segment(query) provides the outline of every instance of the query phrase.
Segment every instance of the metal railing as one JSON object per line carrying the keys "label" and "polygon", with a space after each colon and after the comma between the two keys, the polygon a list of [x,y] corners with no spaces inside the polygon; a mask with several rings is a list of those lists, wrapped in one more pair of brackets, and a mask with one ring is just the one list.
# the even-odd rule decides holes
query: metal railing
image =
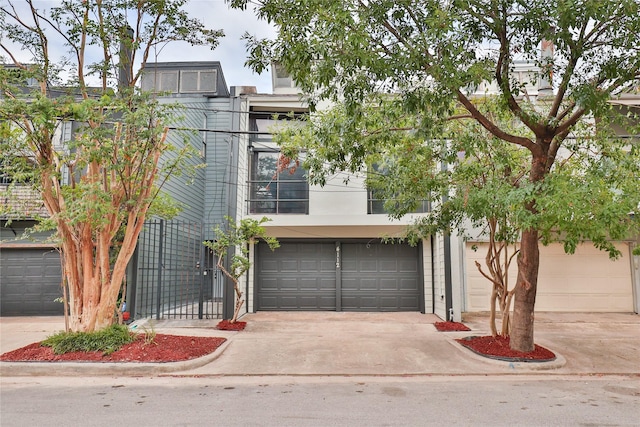
{"label": "metal railing", "polygon": [[179,221],[159,221],[147,221],[138,241],[137,255],[133,275],[133,292],[134,307],[133,314],[134,318],[177,319],[215,319],[223,317],[223,294],[225,281],[223,275],[216,267],[213,257],[210,252],[203,244],[205,231],[209,228],[202,223]]}

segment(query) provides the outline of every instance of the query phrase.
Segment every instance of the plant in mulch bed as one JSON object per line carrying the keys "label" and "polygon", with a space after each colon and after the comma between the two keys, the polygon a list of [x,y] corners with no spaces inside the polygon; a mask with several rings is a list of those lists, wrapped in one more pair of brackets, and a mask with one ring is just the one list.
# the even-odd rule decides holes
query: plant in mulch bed
{"label": "plant in mulch bed", "polygon": [[101,330],[89,332],[61,332],[53,335],[42,341],[42,345],[46,347],[51,347],[55,354],[61,354],[78,351],[89,352],[93,351],[102,352],[106,355],[113,353],[124,345],[135,341],[136,338],[125,325],[115,324]]}
{"label": "plant in mulch bed", "polygon": [[[243,293],[240,287],[239,280],[251,267],[249,256],[249,248],[259,240],[266,242],[269,248],[273,250],[279,247],[279,242],[275,238],[266,235],[266,229],[261,225],[271,220],[265,216],[258,221],[247,217],[237,222],[232,218],[227,216],[225,219],[227,223],[225,229],[218,225],[213,230],[216,236],[215,240],[204,241],[203,244],[208,247],[217,258],[217,266],[227,278],[232,281],[235,293],[235,307],[233,316],[228,323],[236,323],[240,309],[244,303]],[[235,250],[228,260],[230,250]]]}
{"label": "plant in mulch bed", "polygon": [[501,336],[499,335],[495,337],[491,336],[472,336],[455,340],[465,347],[482,356],[498,360],[517,362],[542,362],[553,361],[556,357],[554,353],[543,347],[535,344],[533,352],[521,352],[510,349],[510,340],[508,336]]}
{"label": "plant in mulch bed", "polygon": [[232,322],[226,319],[219,322],[216,327],[219,330],[237,331],[244,330],[246,326],[246,322],[242,321],[238,321]]}
{"label": "plant in mulch bed", "polygon": [[438,331],[444,331],[442,332],[451,331],[468,331],[472,330],[462,323],[450,321],[444,321],[442,322],[435,322],[434,325]]}
{"label": "plant in mulch bed", "polygon": [[57,354],[52,347],[45,346],[41,343],[35,343],[0,355],[0,361],[7,362],[135,362],[141,363],[148,362],[163,363],[194,359],[214,352],[227,339],[219,337],[202,337],[155,334],[152,344],[148,342],[148,337],[143,334],[133,334],[133,341],[123,345],[112,352],[80,350],[69,351],[62,354]]}

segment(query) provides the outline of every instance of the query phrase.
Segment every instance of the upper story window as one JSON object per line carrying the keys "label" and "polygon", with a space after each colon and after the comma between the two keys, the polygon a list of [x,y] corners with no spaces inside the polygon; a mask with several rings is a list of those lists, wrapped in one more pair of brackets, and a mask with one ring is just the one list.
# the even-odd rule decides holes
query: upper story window
{"label": "upper story window", "polygon": [[[367,193],[367,214],[387,214],[390,212],[385,208],[385,204],[389,201],[393,202],[397,204],[402,203],[400,200],[386,198],[383,189],[368,188]],[[430,204],[426,199],[418,202],[417,207],[408,213],[425,213],[430,211]],[[380,174],[385,174],[385,169],[380,167],[377,165],[373,165],[373,172]]]}
{"label": "upper story window", "polygon": [[295,84],[293,80],[289,74],[281,64],[275,63],[272,66],[272,83],[274,91],[277,91],[277,89],[288,89],[295,88]]}
{"label": "upper story window", "polygon": [[156,70],[151,68],[143,74],[141,82],[141,89],[146,92],[166,92],[174,94],[179,93],[217,93],[217,70],[213,69],[191,70],[193,69],[181,70]]}
{"label": "upper story window", "polygon": [[[384,206],[388,199],[384,198],[379,190],[370,189],[368,190],[367,209],[367,214],[388,214],[389,212]],[[418,205],[411,213],[425,213],[430,211],[430,205],[428,201],[422,199]]]}
{"label": "upper story window", "polygon": [[249,184],[249,212],[265,214],[308,214],[309,204],[309,188],[304,169],[300,167],[299,162],[283,157],[280,153],[272,151],[253,151],[251,162],[251,174]]}
{"label": "upper story window", "polygon": [[197,92],[216,92],[216,84],[217,74],[216,70],[196,70],[192,71],[180,71],[180,93]]}

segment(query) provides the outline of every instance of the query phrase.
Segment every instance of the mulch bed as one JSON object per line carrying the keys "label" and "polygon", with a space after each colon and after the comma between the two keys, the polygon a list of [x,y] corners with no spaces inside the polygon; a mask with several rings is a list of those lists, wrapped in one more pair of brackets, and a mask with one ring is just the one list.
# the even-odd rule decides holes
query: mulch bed
{"label": "mulch bed", "polygon": [[0,355],[0,361],[41,362],[63,362],[68,361],[85,362],[172,362],[188,360],[200,357],[213,352],[227,340],[225,338],[215,337],[200,337],[157,334],[151,343],[146,343],[144,334],[140,334],[135,341],[125,345],[109,355],[105,355],[101,352],[72,352],[59,355],[55,354],[50,347],[41,346],[39,342]]}
{"label": "mulch bed", "polygon": [[449,321],[442,322],[435,322],[434,325],[438,331],[446,332],[449,331],[468,331],[472,330],[462,323]]}
{"label": "mulch bed", "polygon": [[533,352],[526,353],[512,350],[510,347],[510,342],[509,337],[497,336],[498,337],[486,336],[472,336],[455,340],[460,344],[474,352],[482,356],[498,360],[517,362],[544,362],[556,360],[555,354],[549,350],[536,344]]}
{"label": "mulch bed", "polygon": [[223,320],[218,323],[216,328],[219,330],[236,331],[240,331],[245,329],[246,325],[247,322],[241,321],[237,321],[233,323],[232,323],[225,319],[226,320]]}

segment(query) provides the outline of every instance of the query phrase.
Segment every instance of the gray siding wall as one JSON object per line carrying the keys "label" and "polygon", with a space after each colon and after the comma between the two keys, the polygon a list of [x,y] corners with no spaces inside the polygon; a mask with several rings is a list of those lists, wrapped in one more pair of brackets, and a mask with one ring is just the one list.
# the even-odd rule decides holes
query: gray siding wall
{"label": "gray siding wall", "polygon": [[[185,221],[201,221],[204,207],[204,169],[194,169],[204,161],[201,155],[190,156],[187,162],[187,167],[170,177],[161,190],[168,194],[182,205],[182,211],[175,219]],[[174,122],[176,127],[191,129],[199,129],[203,128],[207,104],[204,98],[189,99],[181,98],[180,103],[184,104],[186,108],[178,113],[180,117]],[[202,132],[181,130],[169,130],[168,140],[178,151],[189,145],[197,153],[202,153],[204,145],[204,136]],[[177,152],[172,152],[164,155],[160,162],[164,164],[175,159]],[[165,102],[176,102],[174,98]]]}
{"label": "gray siding wall", "polygon": [[[230,133],[208,132],[206,136],[206,157],[203,222],[208,225],[223,223],[225,215],[229,215],[229,189],[233,182],[231,175],[237,173],[237,160],[232,158],[231,148],[237,137]],[[207,129],[218,130],[232,130],[232,106],[229,98],[216,98],[210,100],[206,117]],[[213,239],[213,234],[209,226],[205,231],[205,239]]]}

